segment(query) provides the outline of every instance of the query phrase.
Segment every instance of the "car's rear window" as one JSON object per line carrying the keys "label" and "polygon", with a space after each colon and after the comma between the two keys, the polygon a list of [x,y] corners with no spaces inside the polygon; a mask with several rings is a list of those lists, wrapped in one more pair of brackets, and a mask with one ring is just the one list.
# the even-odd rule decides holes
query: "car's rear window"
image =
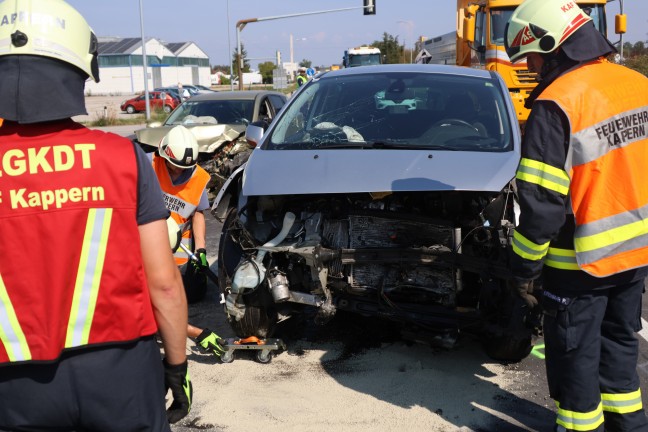
{"label": "car's rear window", "polygon": [[379,148],[432,149],[493,152],[512,150],[512,126],[500,85],[495,79],[438,73],[389,72],[324,77],[312,83],[297,94],[294,100],[279,119],[265,148],[270,149],[355,148]]}

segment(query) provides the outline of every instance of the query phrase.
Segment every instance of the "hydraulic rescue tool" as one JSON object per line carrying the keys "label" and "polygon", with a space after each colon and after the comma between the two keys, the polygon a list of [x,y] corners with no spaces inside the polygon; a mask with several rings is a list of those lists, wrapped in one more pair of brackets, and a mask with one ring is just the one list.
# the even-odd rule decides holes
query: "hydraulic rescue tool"
{"label": "hydraulic rescue tool", "polygon": [[[202,266],[200,260],[192,251],[187,248],[184,244],[180,243],[179,246],[188,255],[189,259],[196,263],[199,270],[205,273],[206,276],[219,288],[218,276],[208,267]],[[224,294],[221,292],[219,293],[220,303],[222,304],[226,303],[225,302]]]}

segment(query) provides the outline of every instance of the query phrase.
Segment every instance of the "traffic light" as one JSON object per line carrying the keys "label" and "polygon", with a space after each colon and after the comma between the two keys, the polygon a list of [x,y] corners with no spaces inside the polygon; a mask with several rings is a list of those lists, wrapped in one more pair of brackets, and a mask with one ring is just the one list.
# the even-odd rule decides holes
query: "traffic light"
{"label": "traffic light", "polygon": [[375,15],[376,11],[375,0],[363,0],[364,7],[363,10],[363,14],[366,15]]}

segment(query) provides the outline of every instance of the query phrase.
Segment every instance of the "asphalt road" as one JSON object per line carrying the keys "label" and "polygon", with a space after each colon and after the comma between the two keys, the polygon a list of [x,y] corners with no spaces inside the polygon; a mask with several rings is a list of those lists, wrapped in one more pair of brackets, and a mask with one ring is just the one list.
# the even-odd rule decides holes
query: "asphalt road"
{"label": "asphalt road", "polygon": [[[481,409],[493,412],[479,428],[468,429],[458,426],[456,431],[493,432],[549,431],[555,419],[554,402],[549,398],[545,374],[544,354],[543,347],[544,342],[541,338],[536,341],[535,347],[531,355],[519,363],[508,364],[504,368],[503,381],[516,382],[516,393],[503,391],[497,384],[488,389],[486,395],[470,397],[471,388],[452,385],[449,389],[431,389],[431,391],[449,392],[447,397],[456,398]],[[483,358],[479,342],[468,338],[460,340],[457,351],[449,353],[457,363],[455,371],[477,376],[487,374],[485,364],[493,361],[488,359],[484,365],[475,360]],[[200,321],[203,314],[206,325],[213,325],[214,317],[222,318],[222,306],[217,304],[215,295],[216,287],[212,286],[210,295],[205,301],[190,306],[190,318]],[[642,384],[643,405],[648,407],[648,322],[643,319],[644,329],[639,333],[640,349],[638,368]],[[207,216],[207,247],[212,268],[216,270],[216,258],[221,226],[216,220]],[[190,432],[200,426],[201,410],[208,409],[221,409],[207,404],[193,413],[193,421],[172,427],[174,432]],[[320,337],[324,340],[343,337],[348,338],[348,321],[342,330],[334,324],[327,328],[319,330]],[[333,428],[337,423],[335,413],[328,413]],[[330,379],[338,380],[344,386],[336,371],[331,371]],[[642,316],[647,317],[647,301],[644,297]],[[300,341],[286,339],[286,343],[290,346]],[[461,375],[456,375],[457,383],[462,383],[464,379]],[[218,367],[229,365],[216,365],[214,373],[224,370]],[[429,347],[430,356],[435,356],[435,349]],[[206,429],[220,431],[229,430],[215,427]],[[310,385],[305,382],[304,391],[309,391]],[[255,384],[250,382],[250,391],[254,391]],[[380,350],[380,347],[369,347],[368,350]],[[216,309],[215,315],[211,307]]]}
{"label": "asphalt road", "polygon": [[[542,431],[549,430],[554,420],[554,411],[553,402],[548,396],[543,357],[543,340],[539,339],[531,355],[520,363],[507,365],[505,369],[506,379],[519,382],[519,377],[524,377],[526,382],[519,383],[522,391],[515,394],[503,393],[494,385],[489,399],[490,409],[494,411],[493,418],[478,429],[470,429],[476,432]],[[217,303],[216,288],[210,284],[210,291],[205,300],[190,306],[190,320],[199,325],[213,325],[214,316],[220,321],[220,325],[224,325],[222,306]],[[644,406],[648,406],[648,323],[648,301],[645,296],[642,303],[642,321],[645,328],[639,333],[640,349],[638,364]],[[221,226],[215,219],[207,214],[207,247],[212,268],[216,271],[216,259]],[[200,419],[201,409],[222,409],[222,407],[213,407],[208,404],[192,409],[192,420],[172,427],[174,432],[187,432],[199,429],[220,431],[224,429],[202,425],[196,419]],[[476,351],[470,355],[471,348],[469,343],[468,355],[465,348],[456,357],[459,370],[464,369],[469,373],[480,373],[475,371],[475,356],[480,356]],[[128,137],[140,126],[130,126],[100,128]],[[471,389],[453,388],[448,397],[456,397],[460,394],[469,393]],[[336,336],[336,327],[331,326],[331,336]],[[214,374],[223,369],[216,367],[228,365],[215,365]],[[331,420],[331,427],[335,428],[335,416]],[[501,420],[508,417],[516,420],[509,422]],[[434,355],[431,347],[429,355]],[[228,414],[224,410],[223,417]],[[264,429],[261,424],[258,429]]]}

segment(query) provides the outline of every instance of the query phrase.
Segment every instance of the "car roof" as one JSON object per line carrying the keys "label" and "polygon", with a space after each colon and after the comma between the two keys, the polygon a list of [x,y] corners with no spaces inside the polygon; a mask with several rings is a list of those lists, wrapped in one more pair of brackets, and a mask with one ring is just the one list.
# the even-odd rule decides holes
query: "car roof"
{"label": "car roof", "polygon": [[223,91],[211,93],[199,94],[191,98],[191,101],[214,100],[253,100],[262,95],[277,95],[285,98],[286,96],[282,93],[273,91],[261,90],[243,90],[241,91]]}
{"label": "car roof", "polygon": [[491,74],[489,71],[461,66],[428,64],[391,64],[387,65],[377,65],[363,66],[348,68],[344,68],[319,74],[318,77],[370,74],[379,74],[393,72],[406,72],[429,73],[470,76],[488,79],[492,78]]}

